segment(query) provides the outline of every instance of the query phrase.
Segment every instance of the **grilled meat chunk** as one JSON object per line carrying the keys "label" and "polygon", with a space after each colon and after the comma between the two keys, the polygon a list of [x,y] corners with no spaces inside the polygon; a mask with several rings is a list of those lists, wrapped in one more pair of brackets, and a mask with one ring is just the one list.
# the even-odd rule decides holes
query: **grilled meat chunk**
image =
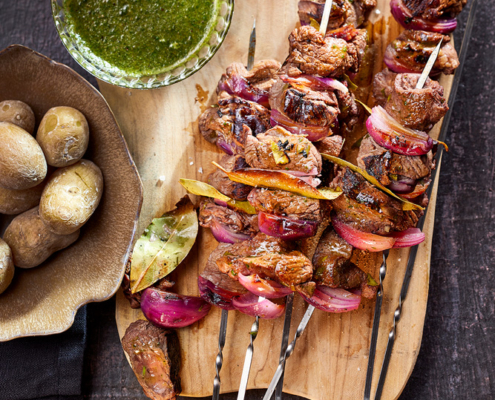
{"label": "grilled meat chunk", "polygon": [[258,233],[252,240],[242,242],[232,245],[226,255],[217,260],[217,265],[220,271],[224,273],[228,273],[231,278],[237,279],[239,274],[247,275],[254,274],[275,280],[287,286],[310,295],[314,292],[315,284],[310,282],[313,272],[312,264],[308,258],[298,251],[294,250],[294,245],[277,238],[271,237],[262,233]]}
{"label": "grilled meat chunk", "polygon": [[245,80],[248,84],[246,90],[254,95],[267,95],[276,78],[276,72],[280,69],[281,65],[277,60],[263,60],[254,64],[252,69],[249,72],[243,64],[235,62],[228,66],[225,73],[222,75],[217,87],[217,95],[221,92],[226,83],[230,80],[234,78]]}
{"label": "grilled meat chunk", "polygon": [[339,156],[343,147],[343,140],[342,136],[336,135],[332,135],[334,136],[327,137],[318,142],[315,143],[315,146],[320,153],[329,155],[337,157]]}
{"label": "grilled meat chunk", "polygon": [[[208,183],[225,195],[233,199],[242,201],[246,199],[252,188],[252,187],[239,183],[230,180],[225,172],[219,169],[218,169],[209,175],[208,179]],[[238,169],[247,168],[248,166],[243,157],[238,155],[232,156],[226,155],[220,160],[219,164],[228,171],[232,172]]]}
{"label": "grilled meat chunk", "polygon": [[264,132],[270,128],[270,111],[266,108],[254,102],[250,101],[223,92],[219,94],[218,107],[212,107],[208,109],[200,116],[199,123],[199,129],[205,139],[221,148],[229,154],[242,154],[247,137]]}
{"label": "grilled meat chunk", "polygon": [[362,289],[362,296],[371,299],[375,297],[378,287],[369,285],[367,277],[365,273],[350,261],[352,255],[353,247],[349,244],[336,233],[331,225],[326,230],[321,238],[313,258],[314,272],[314,280],[319,284],[333,288],[351,289],[358,288]]}
{"label": "grilled meat chunk", "polygon": [[336,216],[339,220],[348,224],[361,231],[383,235],[396,231],[401,231],[416,226],[421,213],[409,211],[403,211],[400,202],[392,198],[366,181],[363,177],[347,168],[340,168],[330,187],[338,187],[343,191],[343,195],[332,201],[333,210]]}
{"label": "grilled meat chunk", "polygon": [[320,201],[316,199],[312,199],[289,192],[281,190],[271,190],[254,188],[248,196],[248,200],[255,210],[282,216],[297,220],[321,221],[320,205]]}
{"label": "grilled meat chunk", "polygon": [[[356,26],[356,11],[349,0],[333,0],[332,11],[329,18],[327,30],[332,30],[340,27],[346,24]],[[320,24],[321,24],[325,2],[325,0],[308,1],[303,0],[298,2],[298,15],[302,25],[310,25],[312,18]]]}
{"label": "grilled meat chunk", "polygon": [[174,330],[167,330],[156,327],[149,322],[142,320],[138,320],[129,325],[122,340],[122,345],[129,358],[133,370],[146,395],[151,399],[156,400],[175,400],[181,391],[181,383],[179,374],[181,365],[180,348],[178,336]]}
{"label": "grilled meat chunk", "polygon": [[410,73],[402,74],[396,74],[387,70],[384,70],[375,76],[373,92],[376,103],[384,107],[387,112],[400,123],[407,127],[427,132],[445,115],[448,110],[448,106],[444,96],[444,88],[437,82],[428,78],[422,90],[415,88],[421,74],[414,74]]}
{"label": "grilled meat chunk", "polygon": [[353,4],[355,10],[356,18],[356,26],[360,26],[366,22],[371,12],[377,5],[377,0],[353,0],[352,4]]}
{"label": "grilled meat chunk", "polygon": [[200,275],[211,282],[216,286],[231,293],[235,293],[240,296],[248,291],[236,280],[230,278],[227,274],[220,271],[217,265],[217,261],[231,250],[232,244],[220,243],[214,251],[210,255],[206,264],[205,268]]}
{"label": "grilled meat chunk", "polygon": [[[308,175],[316,175],[321,172],[322,162],[321,156],[312,143],[303,136],[299,135],[293,135],[280,126],[276,126],[264,133],[259,134],[257,137],[249,136],[246,141],[245,148],[245,160],[251,167],[271,170],[298,171]],[[276,158],[278,153],[280,157]]]}
{"label": "grilled meat chunk", "polygon": [[257,215],[250,215],[240,211],[217,205],[212,199],[208,198],[202,200],[200,205],[199,222],[202,227],[210,228],[216,224],[221,225],[234,232],[244,233],[253,237],[259,231],[258,226],[258,220]]}
{"label": "grilled meat chunk", "polygon": [[406,30],[386,48],[385,57],[394,60],[406,69],[414,72],[421,73],[435,48],[443,37],[442,45],[437,59],[432,70],[431,75],[442,73],[447,74],[453,74],[459,63],[457,52],[450,42],[450,37],[437,33],[422,31],[410,30]]}
{"label": "grilled meat chunk", "polygon": [[413,16],[418,16],[425,19],[454,18],[462,11],[463,7],[467,4],[467,0],[401,0],[404,4],[411,12]]}
{"label": "grilled meat chunk", "polygon": [[359,120],[360,114],[360,109],[356,103],[354,94],[350,92],[345,93],[340,91],[336,91],[340,112],[339,118],[339,122],[341,127],[341,132],[349,131],[356,125]]}
{"label": "grilled meat chunk", "polygon": [[329,32],[324,36],[311,26],[304,26],[293,30],[289,37],[290,52],[283,68],[290,76],[296,76],[302,74],[319,75],[323,77],[339,77],[348,72],[357,72],[359,65],[359,60],[366,46],[366,30],[359,30],[349,27],[339,28],[346,29],[345,39],[343,39],[343,31],[333,31]]}
{"label": "grilled meat chunk", "polygon": [[357,160],[359,167],[366,170],[369,174],[373,176],[381,183],[386,186],[391,183],[391,179],[390,175],[397,175],[406,177],[413,180],[419,180],[430,176],[433,165],[433,156],[432,152],[421,156],[408,156],[396,154],[378,145],[371,136],[366,136],[362,141]]}

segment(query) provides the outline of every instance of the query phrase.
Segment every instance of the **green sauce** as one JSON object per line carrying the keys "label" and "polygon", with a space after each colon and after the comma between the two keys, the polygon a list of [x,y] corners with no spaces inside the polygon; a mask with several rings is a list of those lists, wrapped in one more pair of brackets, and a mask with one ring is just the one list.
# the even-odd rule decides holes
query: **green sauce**
{"label": "green sauce", "polygon": [[218,0],[66,0],[65,7],[67,22],[76,39],[82,52],[94,62],[103,61],[105,65],[131,76],[138,76],[157,74],[172,70],[193,56],[209,39],[214,29],[218,9]]}

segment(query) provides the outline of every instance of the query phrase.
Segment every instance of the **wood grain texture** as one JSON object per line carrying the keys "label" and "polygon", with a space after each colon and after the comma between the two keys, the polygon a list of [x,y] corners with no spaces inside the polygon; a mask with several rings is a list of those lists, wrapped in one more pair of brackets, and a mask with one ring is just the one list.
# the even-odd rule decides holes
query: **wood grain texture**
{"label": "wood grain texture", "polygon": [[[206,142],[198,132],[197,119],[206,105],[213,103],[216,83],[227,65],[234,61],[246,59],[248,38],[253,21],[256,17],[258,42],[256,59],[273,58],[283,61],[287,53],[287,36],[297,23],[297,1],[254,2],[238,1],[231,30],[222,48],[210,63],[192,78],[168,88],[151,91],[132,91],[100,83],[101,90],[117,116],[141,175],[146,190],[140,228],[144,229],[152,218],[171,208],[184,193],[177,180],[182,177],[203,180],[213,169],[209,163],[222,155],[214,146]],[[355,312],[337,315],[316,311],[287,366],[284,391],[317,400],[359,398],[363,392],[373,314],[373,302],[363,300],[362,306]],[[383,399],[395,399],[400,395],[412,371],[421,344],[429,281],[429,264],[436,191],[434,191],[425,229],[427,239],[420,247],[408,298],[405,303]],[[211,394],[220,314],[220,309],[214,309],[206,319],[179,332],[183,354],[182,379],[184,396],[205,396]],[[238,313],[230,313],[222,374],[222,392],[234,392],[238,387],[252,318]],[[262,388],[268,386],[277,364],[283,319],[261,322],[248,388]],[[408,249],[393,251],[389,257],[377,358],[382,359],[409,253]],[[187,261],[174,276],[178,284],[176,291],[186,294],[198,294],[196,280],[216,242],[208,230],[201,230],[197,243]],[[385,46],[402,31],[390,16],[388,0],[380,0],[378,7],[380,14],[374,14],[370,31],[373,40],[376,60],[382,60]],[[142,315],[131,308],[121,294],[117,298],[117,323],[121,337],[132,321]],[[380,260],[379,255],[362,253],[361,259],[364,269],[376,276]],[[306,308],[305,303],[297,296],[294,309],[292,336]],[[350,147],[364,132],[364,127],[347,138],[347,157],[354,158]],[[448,97],[451,78],[442,77]],[[376,61],[374,68],[375,74],[382,69],[382,62]],[[363,90],[362,97],[369,97],[369,91]],[[431,136],[438,135],[438,126]]]}

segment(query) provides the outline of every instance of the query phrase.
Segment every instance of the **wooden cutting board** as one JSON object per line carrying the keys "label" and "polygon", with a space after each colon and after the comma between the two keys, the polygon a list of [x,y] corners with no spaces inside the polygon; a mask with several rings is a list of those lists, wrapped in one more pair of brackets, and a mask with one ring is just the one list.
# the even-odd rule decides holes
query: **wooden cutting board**
{"label": "wooden cutting board", "polygon": [[[144,91],[124,89],[100,82],[100,88],[115,114],[141,176],[144,187],[144,200],[138,232],[142,232],[152,219],[171,209],[185,192],[178,182],[180,178],[203,180],[215,169],[210,163],[223,155],[216,147],[203,139],[198,130],[198,117],[204,108],[216,101],[215,88],[221,74],[230,63],[236,61],[246,62],[249,36],[255,18],[257,33],[256,60],[272,57],[282,62],[287,55],[289,34],[298,22],[296,0],[237,0],[231,29],[221,49],[203,69],[185,81],[167,88]],[[328,314],[317,310],[287,364],[284,391],[316,400],[358,399],[363,397],[373,315],[374,301],[363,300],[359,310],[344,314]],[[412,371],[421,345],[428,293],[431,243],[433,229],[437,182],[435,184],[425,225],[426,241],[420,246],[407,297],[397,332],[397,336],[382,399],[398,399]],[[206,319],[179,331],[183,361],[181,374],[184,396],[210,396],[212,392],[221,310],[213,307]],[[237,312],[230,312],[222,373],[221,393],[237,391],[253,318]],[[273,321],[261,320],[259,337],[255,341],[254,357],[248,388],[267,388],[278,364],[283,318]],[[389,256],[373,386],[374,392],[405,269],[409,250],[392,250]],[[201,229],[196,244],[191,253],[172,277],[177,283],[175,290],[183,294],[198,295],[197,278],[216,243],[209,230]],[[371,19],[370,33],[376,50],[374,74],[382,69],[383,52],[387,44],[402,31],[390,15],[389,0],[378,0],[378,7]],[[116,320],[121,338],[130,323],[144,316],[138,311],[132,310],[120,291],[117,298]],[[291,331],[292,338],[306,308],[300,296],[296,296]],[[368,272],[377,278],[381,255],[366,256]],[[442,77],[441,82],[449,95],[452,78]],[[347,138],[347,150],[350,154],[355,138]],[[439,131],[438,125],[431,136],[436,137]],[[364,132],[357,130],[356,138]]]}

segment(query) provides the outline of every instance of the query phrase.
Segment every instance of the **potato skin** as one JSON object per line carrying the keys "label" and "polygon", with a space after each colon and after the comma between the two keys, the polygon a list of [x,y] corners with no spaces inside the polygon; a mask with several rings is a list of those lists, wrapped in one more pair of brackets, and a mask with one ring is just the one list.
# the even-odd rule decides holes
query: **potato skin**
{"label": "potato skin", "polygon": [[9,122],[16,125],[20,127],[32,135],[34,134],[35,122],[35,116],[30,106],[25,103],[21,101],[15,100],[7,100],[0,102],[0,122]]}
{"label": "potato skin", "polygon": [[30,189],[18,190],[11,190],[0,187],[0,214],[11,215],[16,215],[24,212],[38,205],[46,182],[45,181],[40,184]]}
{"label": "potato skin", "polygon": [[37,132],[36,139],[43,150],[48,164],[55,167],[63,167],[75,164],[83,157],[87,149],[89,141],[89,127],[86,118],[82,113],[75,109],[70,107],[53,107],[44,115]]}
{"label": "potato skin", "polygon": [[12,257],[12,253],[10,248],[6,242],[0,239],[0,294],[5,291],[12,281],[14,275],[15,269]]}
{"label": "potato skin", "polygon": [[47,164],[42,149],[33,137],[27,132],[21,128],[8,122],[0,122],[0,186],[7,189],[18,190],[29,189],[41,183],[46,176],[47,172]]}
{"label": "potato skin", "polygon": [[103,177],[101,171],[93,162],[86,160],[82,160],[73,165],[56,170],[50,177],[43,191],[39,208],[40,217],[49,230],[60,235],[67,235],[81,228],[91,216],[98,206],[103,192]]}
{"label": "potato skin", "polygon": [[78,230],[69,235],[58,235],[51,232],[41,220],[39,214],[39,207],[35,207],[14,218],[5,231],[3,238],[6,243],[11,247],[14,265],[18,267],[28,269],[38,266],[54,253],[69,246],[78,239],[80,231]]}

